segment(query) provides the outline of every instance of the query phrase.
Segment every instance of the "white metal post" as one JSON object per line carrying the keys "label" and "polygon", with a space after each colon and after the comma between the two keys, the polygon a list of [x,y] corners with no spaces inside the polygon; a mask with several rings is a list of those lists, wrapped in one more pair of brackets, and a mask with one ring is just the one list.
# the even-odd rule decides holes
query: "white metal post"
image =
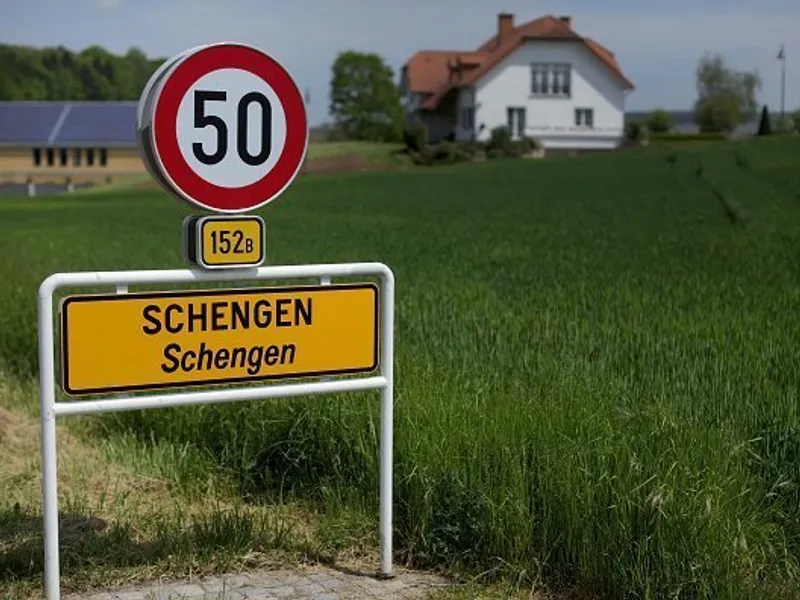
{"label": "white metal post", "polygon": [[387,270],[382,276],[381,295],[382,293],[381,322],[382,337],[381,372],[386,381],[380,392],[380,491],[379,502],[380,524],[380,566],[379,575],[387,578],[392,576],[392,518],[393,486],[393,359],[394,329],[394,278],[392,272]]}
{"label": "white metal post", "polygon": [[[324,286],[328,286],[331,285],[331,277],[327,276],[324,276],[320,277],[320,285]],[[321,381],[328,381],[332,378],[330,376],[326,376],[321,378]]]}
{"label": "white metal post", "polygon": [[57,462],[56,436],[54,348],[52,292],[40,290],[38,302],[39,362],[39,386],[41,421],[41,442],[44,534],[44,575],[47,600],[56,600],[60,599],[59,560]]}
{"label": "white metal post", "polygon": [[[331,264],[272,266],[235,271],[205,271],[197,269],[68,273],[54,274],[43,281],[38,293],[39,367],[45,570],[46,600],[59,600],[60,587],[56,433],[56,416],[63,416],[230,402],[318,394],[329,394],[380,389],[380,438],[379,477],[380,565],[378,571],[380,577],[392,577],[393,423],[394,274],[382,263]],[[317,381],[308,383],[282,384],[128,397],[111,396],[101,399],[55,402],[55,363],[53,309],[54,292],[61,287],[96,285],[115,285],[118,294],[128,293],[128,285],[257,279],[320,278],[321,285],[330,285],[331,277],[346,277],[360,275],[378,275],[382,278],[380,315],[381,353],[379,374],[368,377]]]}

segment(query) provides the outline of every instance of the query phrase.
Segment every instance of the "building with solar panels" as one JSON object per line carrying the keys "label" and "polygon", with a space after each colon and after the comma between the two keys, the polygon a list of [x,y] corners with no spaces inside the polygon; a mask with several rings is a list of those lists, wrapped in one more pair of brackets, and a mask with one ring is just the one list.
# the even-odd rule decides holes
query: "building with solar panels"
{"label": "building with solar panels", "polygon": [[136,102],[0,102],[0,183],[45,183],[69,186],[73,183],[107,181],[116,176],[146,172],[139,154],[136,136]]}

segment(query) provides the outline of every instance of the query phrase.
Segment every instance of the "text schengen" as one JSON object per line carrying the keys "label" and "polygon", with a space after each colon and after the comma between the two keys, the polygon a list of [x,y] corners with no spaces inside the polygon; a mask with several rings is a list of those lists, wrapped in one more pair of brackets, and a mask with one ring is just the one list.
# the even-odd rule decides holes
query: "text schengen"
{"label": "text schengen", "polygon": [[[245,300],[227,300],[192,302],[185,305],[174,303],[163,306],[156,304],[147,304],[142,311],[143,324],[142,331],[148,335],[172,335],[186,333],[230,331],[255,329],[312,327],[313,323],[313,298],[309,297]],[[251,376],[258,375],[264,367],[294,364],[298,350],[296,343],[212,346],[203,341],[196,345],[187,347],[176,341],[171,341],[164,346],[161,369],[166,373],[236,369],[243,369]]]}
{"label": "text schengen", "polygon": [[300,377],[369,372],[377,368],[379,330],[377,285],[366,283],[345,283],[322,286],[290,286],[166,292],[138,292],[73,296],[64,299],[61,306],[62,340],[62,386],[66,393],[74,395],[112,391],[129,391]]}

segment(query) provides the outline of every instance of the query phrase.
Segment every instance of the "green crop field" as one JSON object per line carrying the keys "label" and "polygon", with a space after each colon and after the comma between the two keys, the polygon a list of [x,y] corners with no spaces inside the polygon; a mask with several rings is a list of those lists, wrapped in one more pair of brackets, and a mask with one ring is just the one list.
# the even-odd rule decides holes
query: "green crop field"
{"label": "green crop field", "polygon": [[[421,567],[436,567],[578,593],[580,598],[797,598],[800,551],[800,325],[800,140],[785,137],[681,149],[652,148],[579,158],[499,161],[400,173],[374,173],[303,178],[266,210],[269,264],[382,260],[395,271],[397,298],[396,367],[395,522],[397,559]],[[113,449],[115,443],[174,450],[173,477],[202,484],[211,472],[229,474],[239,495],[286,503],[301,498],[322,515],[359,514],[355,527],[377,531],[378,394],[365,394],[136,412],[93,418],[92,433]],[[36,290],[43,277],[57,271],[180,267],[181,204],[149,189],[117,190],[104,194],[0,202],[0,370],[21,385],[37,376]],[[40,575],[40,543],[20,554],[0,535],[0,582]],[[198,556],[223,539],[244,545],[252,531],[227,535],[209,533],[191,538]],[[100,562],[89,552],[69,561],[70,569],[87,568]],[[16,514],[0,500],[0,530]]]}

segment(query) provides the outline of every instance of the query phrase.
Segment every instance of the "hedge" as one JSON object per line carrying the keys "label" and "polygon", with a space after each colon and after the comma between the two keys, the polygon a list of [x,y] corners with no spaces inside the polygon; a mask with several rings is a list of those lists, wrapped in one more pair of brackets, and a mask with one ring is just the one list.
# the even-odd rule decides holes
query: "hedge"
{"label": "hedge", "polygon": [[671,141],[675,142],[688,141],[721,141],[727,139],[725,135],[726,134],[709,132],[710,133],[689,133],[685,134],[681,133],[654,133],[650,134],[650,141]]}

